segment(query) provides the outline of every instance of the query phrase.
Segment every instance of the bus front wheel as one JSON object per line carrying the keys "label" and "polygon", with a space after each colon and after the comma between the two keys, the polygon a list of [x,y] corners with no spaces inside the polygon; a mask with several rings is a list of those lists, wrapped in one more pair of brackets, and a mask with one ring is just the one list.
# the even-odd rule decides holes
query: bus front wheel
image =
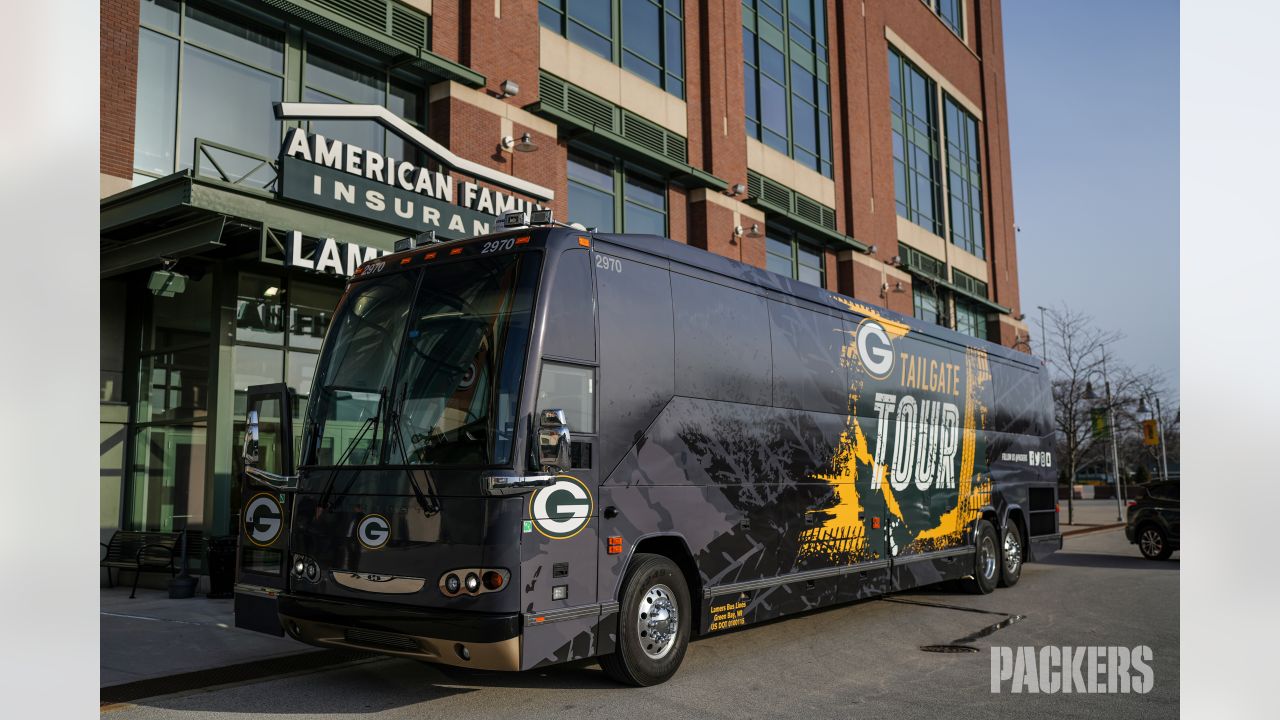
{"label": "bus front wheel", "polygon": [[632,559],[625,578],[618,616],[619,620],[618,640],[615,652],[600,658],[600,664],[605,673],[619,682],[636,686],[649,686],[662,683],[674,675],[682,661],[689,642],[691,627],[695,621],[686,581],[676,564],[662,555],[638,553]]}

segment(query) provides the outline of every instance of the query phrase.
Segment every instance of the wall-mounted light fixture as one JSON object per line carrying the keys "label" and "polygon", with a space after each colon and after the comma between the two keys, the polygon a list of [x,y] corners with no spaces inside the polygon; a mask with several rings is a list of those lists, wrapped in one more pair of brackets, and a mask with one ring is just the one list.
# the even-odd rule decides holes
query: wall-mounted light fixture
{"label": "wall-mounted light fixture", "polygon": [[504,151],[513,151],[527,153],[538,150],[538,146],[533,141],[529,132],[525,132],[518,142],[513,136],[504,136],[501,141],[501,146]]}
{"label": "wall-mounted light fixture", "polygon": [[501,93],[500,98],[506,99],[505,98],[517,96],[520,90],[517,82],[508,79],[503,81],[500,86]]}
{"label": "wall-mounted light fixture", "polygon": [[905,293],[905,288],[901,281],[896,281],[892,287],[888,282],[883,282],[881,287],[880,296],[883,298],[887,298],[890,292],[895,293]]}

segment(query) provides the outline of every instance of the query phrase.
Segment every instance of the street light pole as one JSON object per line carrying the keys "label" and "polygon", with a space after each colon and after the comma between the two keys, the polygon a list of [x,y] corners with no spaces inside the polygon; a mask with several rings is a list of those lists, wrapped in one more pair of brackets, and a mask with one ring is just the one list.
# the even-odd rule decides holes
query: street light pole
{"label": "street light pole", "polygon": [[[1043,306],[1037,306],[1040,312],[1041,320],[1042,342],[1042,357],[1047,365],[1048,361],[1047,356],[1048,351],[1047,344],[1045,317],[1046,308]],[[1067,503],[1068,507],[1068,525],[1072,524],[1073,518],[1073,499],[1075,480],[1074,465],[1072,469],[1072,474],[1069,480]]]}
{"label": "street light pole", "polygon": [[1163,481],[1168,482],[1169,478],[1167,463],[1167,452],[1163,432],[1163,418],[1160,405],[1159,395],[1155,395],[1155,406],[1157,417],[1157,424],[1158,434],[1161,450],[1161,460]]}
{"label": "street light pole", "polygon": [[1114,416],[1114,407],[1106,367],[1104,350],[1102,361],[1107,408],[1112,450],[1113,468],[1116,485],[1117,513],[1117,522],[1123,521],[1123,486],[1118,461],[1118,449],[1116,438]]}

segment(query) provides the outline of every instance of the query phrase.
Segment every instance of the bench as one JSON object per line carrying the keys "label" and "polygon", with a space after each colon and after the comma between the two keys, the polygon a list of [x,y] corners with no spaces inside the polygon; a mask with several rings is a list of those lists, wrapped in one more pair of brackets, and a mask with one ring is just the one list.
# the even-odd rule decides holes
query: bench
{"label": "bench", "polygon": [[[108,569],[108,587],[115,587],[111,575],[112,569],[127,569],[135,572],[130,598],[135,598],[139,577],[144,572],[168,572],[171,577],[175,576],[180,562],[182,532],[154,532],[116,531],[107,543],[99,543],[106,552],[99,565]],[[200,549],[199,532],[193,531],[188,534],[187,547],[188,559]]]}

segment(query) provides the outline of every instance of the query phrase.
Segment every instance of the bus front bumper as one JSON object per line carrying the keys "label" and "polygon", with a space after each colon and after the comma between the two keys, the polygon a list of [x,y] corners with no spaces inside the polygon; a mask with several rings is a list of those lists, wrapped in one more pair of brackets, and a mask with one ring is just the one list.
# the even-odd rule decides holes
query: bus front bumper
{"label": "bus front bumper", "polygon": [[521,665],[521,615],[418,609],[341,601],[303,595],[281,594],[279,598],[280,623],[293,639],[317,646],[357,650],[412,658],[441,664],[490,670],[517,671]]}

